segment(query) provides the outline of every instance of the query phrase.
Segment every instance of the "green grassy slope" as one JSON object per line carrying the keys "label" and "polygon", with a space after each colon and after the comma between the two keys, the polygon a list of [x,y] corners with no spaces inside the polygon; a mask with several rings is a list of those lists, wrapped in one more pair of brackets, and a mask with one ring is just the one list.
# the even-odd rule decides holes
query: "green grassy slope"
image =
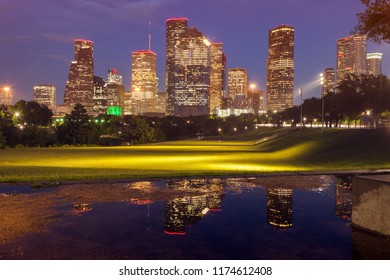
{"label": "green grassy slope", "polygon": [[74,147],[23,149],[14,149],[0,150],[0,182],[79,179],[114,178],[142,178],[180,176],[254,174],[268,172],[284,172],[330,170],[383,169],[390,168],[390,130],[377,130],[315,129],[297,130],[270,128],[264,128],[222,139],[169,142],[151,145],[124,147]]}

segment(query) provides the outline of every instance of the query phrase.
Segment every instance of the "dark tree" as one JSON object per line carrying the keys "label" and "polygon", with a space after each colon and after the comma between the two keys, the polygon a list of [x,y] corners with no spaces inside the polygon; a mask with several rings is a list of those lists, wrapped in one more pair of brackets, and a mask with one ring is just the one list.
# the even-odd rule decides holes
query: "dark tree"
{"label": "dark tree", "polygon": [[386,43],[390,43],[390,0],[361,0],[362,4],[366,5],[366,9],[364,12],[357,14],[358,22],[353,31],[354,33],[361,34],[366,34],[368,38],[377,43],[385,42]]}
{"label": "dark tree", "polygon": [[141,144],[153,142],[155,140],[154,129],[148,125],[145,119],[135,116],[124,116],[121,121],[120,136],[121,139],[132,144]]}
{"label": "dark tree", "polygon": [[33,126],[31,125],[42,126],[49,126],[51,123],[51,119],[54,113],[45,105],[40,104],[34,101],[28,101],[20,100],[14,105],[12,109],[14,113],[18,113],[19,114],[17,122],[22,124],[26,123],[27,126]]}
{"label": "dark tree", "polygon": [[99,138],[99,134],[98,129],[95,125],[90,119],[84,107],[80,104],[76,104],[70,114],[65,116],[64,123],[58,127],[56,132],[59,142],[72,145],[87,144],[94,144],[98,143]]}
{"label": "dark tree", "polygon": [[3,146],[8,146],[12,147],[19,143],[19,133],[18,128],[14,125],[13,121],[13,117],[12,115],[4,105],[0,105],[0,133],[1,131],[0,138],[0,146],[5,147]]}

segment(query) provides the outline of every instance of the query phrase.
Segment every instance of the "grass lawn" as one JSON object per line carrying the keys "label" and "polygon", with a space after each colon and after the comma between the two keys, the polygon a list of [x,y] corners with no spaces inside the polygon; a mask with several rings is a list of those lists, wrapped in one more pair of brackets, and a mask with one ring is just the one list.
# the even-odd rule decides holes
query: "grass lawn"
{"label": "grass lawn", "polygon": [[150,145],[123,147],[72,147],[50,148],[29,148],[0,150],[0,182],[61,180],[72,179],[135,178],[142,178],[182,176],[256,174],[268,172],[285,172],[304,171],[357,170],[386,169],[390,168],[390,130],[324,129],[293,130],[289,129],[264,128],[231,137],[221,136],[220,140],[216,138],[209,140],[167,142]]}

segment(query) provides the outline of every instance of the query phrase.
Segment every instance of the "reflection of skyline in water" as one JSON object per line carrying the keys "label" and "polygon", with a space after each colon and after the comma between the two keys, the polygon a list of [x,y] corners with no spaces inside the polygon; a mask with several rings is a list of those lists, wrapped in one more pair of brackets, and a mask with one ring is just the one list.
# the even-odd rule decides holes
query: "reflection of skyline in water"
{"label": "reflection of skyline in water", "polygon": [[281,188],[277,189],[267,189],[267,223],[273,226],[280,228],[285,228],[292,227],[293,223],[292,222],[292,211],[293,213],[292,204],[292,189],[284,189]]}
{"label": "reflection of skyline in water", "polygon": [[341,218],[351,220],[352,218],[352,178],[349,176],[339,176],[336,184],[335,191],[336,195],[335,204],[335,214]]}
{"label": "reflection of skyline in water", "polygon": [[[3,214],[2,226],[4,230],[0,231],[0,259],[224,259],[351,259],[357,247],[363,259],[376,245],[361,246],[366,240],[365,236],[351,235],[351,229],[343,219],[335,215],[336,196],[340,196],[338,179],[334,176],[318,176],[275,176],[238,178],[158,180],[109,184],[72,185],[56,187],[38,194],[31,193],[19,194],[14,192],[0,197],[0,213],[16,213],[11,215]],[[185,238],[171,236],[167,234],[186,234]],[[220,211],[216,214],[207,213],[213,210]],[[71,215],[75,209],[80,215]],[[292,210],[294,210],[294,221],[292,221]],[[290,230],[278,230],[282,227]]]}
{"label": "reflection of skyline in water", "polygon": [[186,227],[194,224],[197,222],[210,211],[221,211],[221,202],[223,197],[222,186],[222,180],[213,180],[196,179],[192,180],[166,181],[166,189],[184,190],[194,188],[207,188],[208,193],[200,195],[172,199],[165,202],[164,227],[164,232],[168,234],[177,235],[182,235],[186,234]]}

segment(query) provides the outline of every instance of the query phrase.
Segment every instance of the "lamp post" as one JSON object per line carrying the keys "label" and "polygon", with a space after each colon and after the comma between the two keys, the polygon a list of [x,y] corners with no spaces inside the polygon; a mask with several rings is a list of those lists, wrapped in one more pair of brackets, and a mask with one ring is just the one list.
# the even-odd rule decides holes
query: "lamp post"
{"label": "lamp post", "polygon": [[302,104],[303,106],[302,97],[302,88],[299,88],[298,91],[298,93],[301,98],[301,103],[300,108],[301,106],[300,110],[301,108],[300,113],[300,119],[301,127],[300,127],[302,130],[303,126],[303,109]]}
{"label": "lamp post", "polygon": [[322,112],[322,130],[324,127],[324,77],[323,73],[320,74],[321,80],[321,90]]}

